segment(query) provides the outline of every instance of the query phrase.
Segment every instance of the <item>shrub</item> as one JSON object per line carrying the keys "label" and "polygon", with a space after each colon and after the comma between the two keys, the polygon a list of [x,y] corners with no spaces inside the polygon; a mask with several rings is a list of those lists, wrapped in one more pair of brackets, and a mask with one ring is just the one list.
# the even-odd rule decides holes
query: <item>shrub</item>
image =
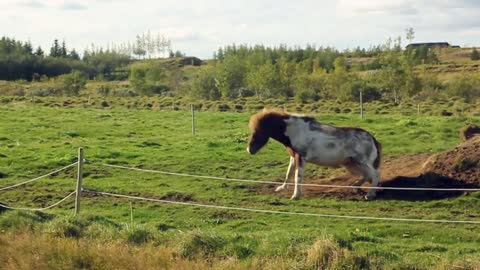
{"label": "shrub", "polygon": [[213,233],[208,233],[197,231],[186,235],[184,239],[180,243],[180,252],[181,256],[192,259],[199,257],[204,258],[213,257],[226,243],[224,239],[218,235]]}
{"label": "shrub", "polygon": [[295,97],[296,101],[303,103],[306,103],[310,101],[314,101],[316,100],[316,96],[315,92],[308,90],[300,90],[296,92]]}
{"label": "shrub", "polygon": [[471,57],[470,55],[471,60],[480,60],[480,53],[476,50],[478,49],[474,48],[473,49],[471,53]]}
{"label": "shrub", "polygon": [[154,238],[151,232],[143,228],[133,228],[133,229],[127,231],[127,240],[128,242],[133,244],[137,244],[137,245],[146,243]]}
{"label": "shrub", "polygon": [[110,86],[106,85],[102,85],[96,89],[96,92],[101,95],[105,97],[106,97],[110,94],[111,90]]}
{"label": "shrub", "polygon": [[83,73],[77,70],[75,70],[68,74],[62,75],[59,78],[62,84],[63,88],[64,94],[68,96],[78,96],[80,92],[80,90],[84,89],[86,84],[86,78],[83,74]]}
{"label": "shrub", "polygon": [[164,80],[166,76],[165,70],[162,64],[157,62],[139,62],[132,65],[130,71],[130,75],[129,80],[131,84],[137,93],[144,95],[160,94],[169,90],[169,86],[164,83]]}
{"label": "shrub", "polygon": [[34,212],[14,211],[10,211],[5,213],[0,216],[0,228],[21,230],[26,229],[34,229],[35,224],[43,223],[50,220],[54,218],[54,215],[48,214],[41,212]]}
{"label": "shrub", "polygon": [[462,74],[451,82],[448,86],[447,91],[452,95],[457,96],[463,98],[466,102],[470,102],[475,100],[475,99],[480,97],[480,76],[474,76],[470,74]]}
{"label": "shrub", "polygon": [[368,257],[352,255],[348,249],[340,247],[339,243],[331,238],[325,236],[318,240],[307,250],[306,261],[306,266],[310,269],[371,269],[371,264]]}

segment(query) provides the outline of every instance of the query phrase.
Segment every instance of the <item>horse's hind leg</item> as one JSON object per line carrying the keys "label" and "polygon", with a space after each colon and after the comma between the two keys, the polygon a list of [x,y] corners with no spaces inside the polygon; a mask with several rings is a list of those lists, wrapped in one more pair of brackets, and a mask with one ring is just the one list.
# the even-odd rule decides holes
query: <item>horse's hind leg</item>
{"label": "horse's hind leg", "polygon": [[[372,180],[372,184],[371,187],[378,187],[378,185],[380,181],[380,177],[378,172],[373,166],[369,165],[368,168],[369,166],[370,179]],[[372,199],[376,197],[376,189],[370,189],[366,196],[366,199]]]}
{"label": "horse's hind leg", "polygon": [[365,176],[364,175],[365,179],[368,179],[372,181],[371,189],[370,189],[365,197],[367,200],[374,199],[376,196],[376,189],[375,189],[378,185],[380,181],[380,177],[378,172],[372,165],[368,164],[362,164],[361,167],[364,172]]}
{"label": "horse's hind leg", "polygon": [[[371,187],[377,187],[379,183],[380,179],[378,171],[371,165],[361,161],[357,159],[352,158],[351,163],[347,167],[348,170],[354,174],[358,174],[362,175],[362,178],[354,183],[353,182],[353,186],[361,186],[367,179],[372,181]],[[365,197],[367,200],[376,198],[376,189],[370,189]],[[361,189],[357,189],[357,193],[361,193]]]}
{"label": "horse's hind leg", "polygon": [[295,164],[295,160],[294,157],[290,157],[290,160],[286,175],[284,183],[280,186],[276,188],[276,192],[284,190],[286,188],[287,182],[292,175],[294,171],[293,168]]}
{"label": "horse's hind leg", "polygon": [[352,185],[357,193],[362,195],[365,193],[359,187],[367,180],[366,175],[364,172],[365,171],[361,169],[359,163],[356,161],[352,159],[352,161],[347,165],[345,167],[352,175],[357,176],[361,176],[361,178],[355,181]]}

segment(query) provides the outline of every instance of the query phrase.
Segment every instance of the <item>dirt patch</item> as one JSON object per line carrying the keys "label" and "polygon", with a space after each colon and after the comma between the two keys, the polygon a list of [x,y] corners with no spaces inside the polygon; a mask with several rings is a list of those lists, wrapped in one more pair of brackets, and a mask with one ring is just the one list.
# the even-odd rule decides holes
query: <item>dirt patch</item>
{"label": "dirt patch", "polygon": [[[431,156],[427,154],[413,154],[385,157],[380,167],[381,177],[381,186],[388,187],[409,187],[432,188],[480,188],[480,136],[474,136],[453,149]],[[399,190],[378,190],[377,194],[379,199],[422,200],[438,199],[459,196],[463,192],[441,191],[421,191]],[[348,188],[316,187],[302,186],[302,197],[333,197],[351,200],[363,200],[363,192]],[[315,178],[305,179],[303,183],[316,184],[341,185],[346,186],[352,185],[359,178],[346,173],[343,168],[333,171],[329,178]],[[255,188],[256,192],[267,193],[273,193],[276,185],[266,185],[259,189]],[[293,192],[293,185],[288,185],[286,189],[278,194],[283,197],[290,197]],[[371,185],[367,182],[364,186]]]}
{"label": "dirt patch", "polygon": [[459,145],[453,149],[430,157],[425,163],[423,167],[423,171],[428,172],[432,172],[458,180],[467,184],[476,185],[480,185],[480,136],[477,135]]}

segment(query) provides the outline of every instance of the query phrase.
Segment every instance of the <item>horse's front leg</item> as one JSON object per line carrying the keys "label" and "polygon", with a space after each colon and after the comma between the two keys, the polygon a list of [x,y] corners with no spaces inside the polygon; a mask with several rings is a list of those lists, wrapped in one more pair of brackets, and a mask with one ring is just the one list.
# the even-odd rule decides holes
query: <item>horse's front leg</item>
{"label": "horse's front leg", "polygon": [[287,182],[290,178],[293,172],[294,172],[293,168],[295,164],[295,159],[291,155],[289,165],[287,171],[284,183],[281,186],[277,187],[275,191],[278,192],[284,190],[286,188]]}
{"label": "horse's front leg", "polygon": [[294,192],[291,198],[292,199],[299,199],[301,195],[301,189],[300,185],[303,177],[304,171],[305,161],[298,153],[295,157],[296,170],[295,171],[295,185]]}

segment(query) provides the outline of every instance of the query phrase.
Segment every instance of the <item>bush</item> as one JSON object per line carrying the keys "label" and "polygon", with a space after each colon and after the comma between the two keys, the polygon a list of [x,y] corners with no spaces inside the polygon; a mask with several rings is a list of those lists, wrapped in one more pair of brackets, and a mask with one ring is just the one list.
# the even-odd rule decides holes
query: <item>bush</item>
{"label": "bush", "polygon": [[86,84],[86,78],[83,74],[82,72],[76,70],[68,74],[63,75],[59,77],[63,87],[64,94],[68,96],[78,96],[80,92],[80,90],[84,89]]}
{"label": "bush", "polygon": [[96,89],[96,92],[104,97],[106,97],[110,94],[111,90],[110,86],[106,85],[102,85]]}
{"label": "bush", "polygon": [[153,237],[152,233],[147,230],[143,228],[133,228],[127,232],[127,241],[130,243],[139,245],[142,244],[146,243],[151,240],[153,239]]}
{"label": "bush", "polygon": [[30,229],[34,229],[35,224],[43,223],[48,221],[54,218],[54,215],[48,214],[41,212],[36,212],[14,211],[10,211],[5,213],[0,216],[0,228],[5,229],[12,229],[19,230]]}
{"label": "bush", "polygon": [[304,89],[306,90],[300,90],[296,92],[295,96],[295,100],[302,103],[306,103],[310,101],[314,101],[318,98],[317,97],[314,91],[308,90]]}
{"label": "bush", "polygon": [[56,86],[47,86],[49,87],[41,88],[36,88],[32,91],[32,95],[41,97],[54,96],[61,96],[63,92],[61,88]]}
{"label": "bush", "polygon": [[217,86],[214,70],[208,69],[204,69],[194,80],[192,86],[191,95],[197,98],[211,100],[217,100],[221,98],[221,93]]}
{"label": "bush", "polygon": [[338,242],[329,237],[324,237],[318,240],[307,250],[306,261],[306,266],[310,269],[371,269],[371,264],[368,257],[352,255],[349,250],[340,246]]}
{"label": "bush", "polygon": [[129,80],[131,84],[137,93],[144,95],[160,94],[168,91],[169,89],[168,85],[163,81],[166,76],[165,70],[162,64],[158,62],[139,62],[134,64],[133,64],[130,70],[130,75]]}
{"label": "bush", "polygon": [[185,237],[180,243],[180,252],[181,256],[191,259],[198,258],[196,257],[204,258],[213,257],[226,243],[224,239],[220,236],[213,233],[207,233],[196,231],[185,236]]}
{"label": "bush", "polygon": [[471,60],[480,60],[480,53],[476,50],[478,49],[474,48],[473,49],[471,53],[471,57],[470,55]]}
{"label": "bush", "polygon": [[452,95],[457,96],[463,98],[467,102],[471,102],[480,97],[480,77],[469,74],[462,74],[451,82],[448,86],[447,91]]}
{"label": "bush", "polygon": [[119,88],[121,89],[116,89],[113,91],[113,95],[115,96],[122,97],[134,97],[139,95],[132,90],[127,88]]}

